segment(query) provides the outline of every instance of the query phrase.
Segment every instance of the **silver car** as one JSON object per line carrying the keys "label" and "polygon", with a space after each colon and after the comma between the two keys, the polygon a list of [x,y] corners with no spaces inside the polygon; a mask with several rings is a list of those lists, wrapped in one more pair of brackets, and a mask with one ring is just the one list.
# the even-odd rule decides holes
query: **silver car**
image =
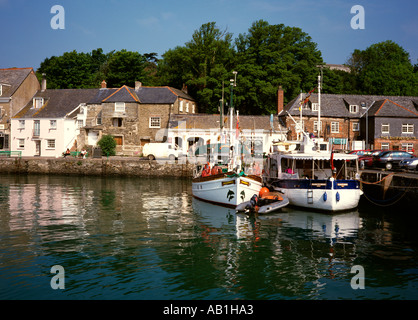
{"label": "silver car", "polygon": [[413,159],[408,159],[402,160],[399,164],[399,165],[401,169],[412,170],[418,171],[418,158],[411,158]]}

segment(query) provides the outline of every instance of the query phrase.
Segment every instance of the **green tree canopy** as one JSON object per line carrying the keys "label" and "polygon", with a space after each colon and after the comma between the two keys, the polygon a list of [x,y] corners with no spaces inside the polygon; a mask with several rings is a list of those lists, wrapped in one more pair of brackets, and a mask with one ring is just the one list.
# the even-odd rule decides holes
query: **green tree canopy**
{"label": "green tree canopy", "polygon": [[388,95],[397,95],[414,96],[418,95],[418,75],[409,59],[409,53],[405,51],[402,47],[392,41],[386,41],[372,45],[364,50],[355,49],[347,62],[353,73],[357,78],[359,92],[360,91],[365,94]]}

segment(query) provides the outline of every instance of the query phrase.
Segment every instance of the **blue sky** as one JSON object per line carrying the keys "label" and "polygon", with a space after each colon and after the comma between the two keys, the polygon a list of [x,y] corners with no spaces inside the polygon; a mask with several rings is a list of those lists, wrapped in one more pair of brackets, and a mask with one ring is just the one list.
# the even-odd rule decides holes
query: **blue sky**
{"label": "blue sky", "polygon": [[[357,0],[353,1],[341,0],[297,0],[293,1],[271,0],[141,0],[35,0],[0,0],[0,28],[1,32],[0,61],[0,68],[19,67],[32,67],[36,69],[45,58],[60,55],[67,51],[90,52],[94,49],[103,48],[104,52],[125,49],[142,53],[156,52],[160,56],[169,49],[183,45],[191,39],[192,33],[205,23],[215,21],[220,29],[226,29],[236,37],[241,33],[246,33],[254,21],[262,19],[272,24],[282,24],[300,28],[311,36],[312,40],[317,43],[326,63],[343,64],[355,49],[364,49],[372,44],[387,40],[393,40],[409,52],[412,63],[417,63],[418,55],[418,20],[417,16],[418,0]],[[53,30],[50,23],[54,15],[50,11],[53,5],[61,5],[65,10],[65,30]],[[362,5],[365,11],[365,29],[351,29],[350,22],[354,15],[350,11],[353,5]]]}

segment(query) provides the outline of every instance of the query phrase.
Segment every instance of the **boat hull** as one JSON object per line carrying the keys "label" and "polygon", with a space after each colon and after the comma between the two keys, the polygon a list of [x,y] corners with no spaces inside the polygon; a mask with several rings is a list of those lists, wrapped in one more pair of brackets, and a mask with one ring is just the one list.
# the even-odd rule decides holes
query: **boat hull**
{"label": "boat hull", "polygon": [[[264,205],[260,206],[256,212],[259,214],[266,214],[271,213],[277,211],[286,206],[289,204],[289,199],[282,194],[280,193],[279,199],[274,201],[272,201]],[[251,207],[251,201],[247,201],[240,204],[236,207],[236,211],[239,212],[246,212],[248,207]]]}
{"label": "boat hull", "polygon": [[289,200],[290,205],[295,206],[318,210],[329,211],[341,211],[353,209],[357,207],[362,193],[363,193],[357,180],[325,180],[294,179],[290,180],[279,180],[271,182],[271,187],[276,191],[282,192]]}
{"label": "boat hull", "polygon": [[261,178],[245,176],[237,176],[231,177],[226,174],[213,176],[202,179],[194,179],[192,183],[192,193],[195,198],[215,204],[234,208],[242,202],[249,201],[254,194],[258,194],[262,186]]}

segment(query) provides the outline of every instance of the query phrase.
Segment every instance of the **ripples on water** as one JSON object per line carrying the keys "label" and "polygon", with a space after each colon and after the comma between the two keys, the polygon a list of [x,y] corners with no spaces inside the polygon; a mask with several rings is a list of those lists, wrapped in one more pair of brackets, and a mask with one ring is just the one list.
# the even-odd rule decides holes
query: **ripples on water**
{"label": "ripples on water", "polygon": [[[417,299],[417,236],[407,214],[400,218],[389,212],[362,210],[332,215],[286,208],[281,212],[256,218],[236,213],[232,210],[203,203],[191,198],[191,182],[187,180],[26,176],[0,176],[0,299],[334,299]],[[366,275],[366,290],[353,290],[349,284],[353,276],[350,272],[353,265],[363,265]],[[65,290],[52,290],[50,284],[51,276],[50,270],[53,265],[62,265],[65,269]]]}

